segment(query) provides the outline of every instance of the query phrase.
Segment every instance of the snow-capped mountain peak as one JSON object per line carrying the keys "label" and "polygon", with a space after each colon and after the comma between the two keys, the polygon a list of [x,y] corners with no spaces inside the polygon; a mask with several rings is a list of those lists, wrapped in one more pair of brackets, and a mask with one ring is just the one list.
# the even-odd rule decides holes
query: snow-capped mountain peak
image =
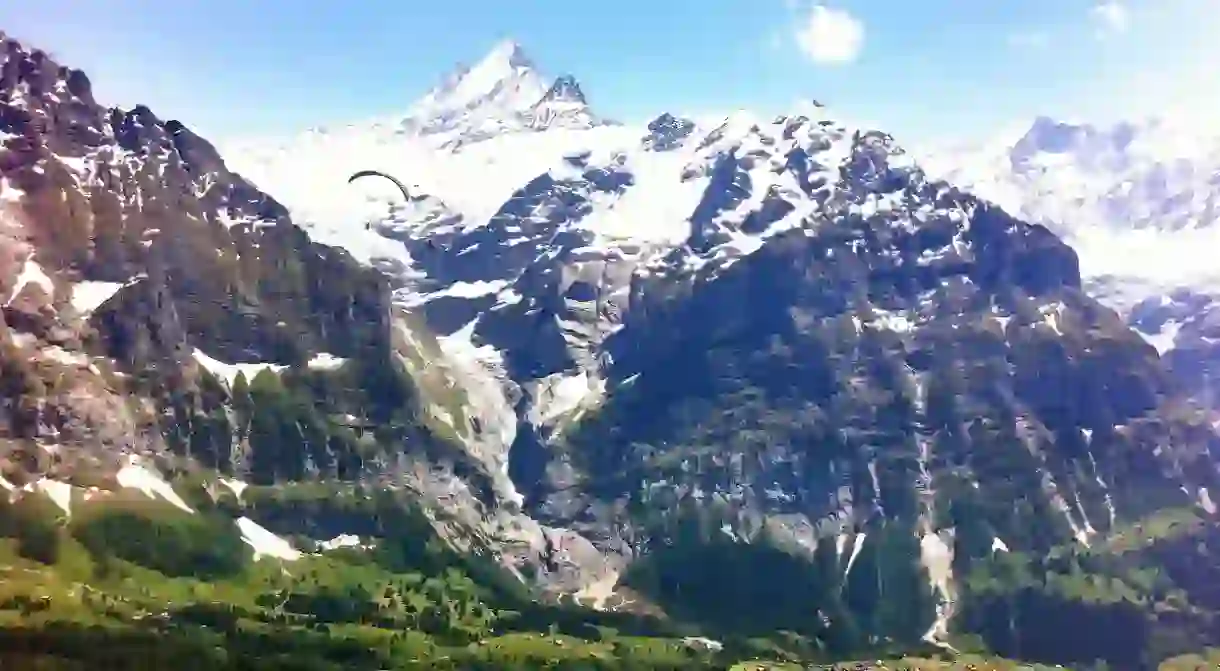
{"label": "snow-capped mountain peak", "polygon": [[1078,124],[1040,116],[1019,136],[980,147],[964,148],[929,157],[925,165],[941,176],[998,203],[1022,217],[1044,223],[1071,239],[1082,232],[1149,230],[1166,232],[1210,228],[1220,214],[1220,172],[1220,136],[1174,118],[1156,118],[1105,125]]}
{"label": "snow-capped mountain peak", "polygon": [[546,93],[549,88],[547,82],[520,46],[515,41],[505,40],[495,45],[482,59],[472,66],[459,68],[412,106],[408,113],[408,122],[423,133],[437,133],[475,124],[505,120],[529,111]]}
{"label": "snow-capped mountain peak", "polygon": [[1006,153],[1013,170],[1019,173],[1044,170],[1050,166],[1057,166],[1066,161],[1074,163],[1076,168],[1088,172],[1111,172],[1126,169],[1131,161],[1131,149],[1139,131],[1137,126],[1126,122],[1118,123],[1110,127],[1100,128],[1090,124],[1074,123],[1039,115],[1025,133]]}
{"label": "snow-capped mountain peak", "polygon": [[579,84],[572,75],[562,75],[556,79],[539,103],[560,103],[576,105],[587,105],[587,100]]}
{"label": "snow-capped mountain peak", "polygon": [[543,130],[550,127],[585,128],[604,124],[589,108],[581,87],[572,75],[564,75],[552,80],[544,76],[518,43],[506,40],[496,44],[476,65],[460,67],[410,107],[402,126],[409,131],[432,139],[432,144],[454,149],[501,134],[517,131]]}
{"label": "snow-capped mountain peak", "polygon": [[526,53],[521,44],[512,39],[504,39],[495,44],[480,62],[480,65],[494,64],[511,68],[530,68],[534,67],[532,60]]}
{"label": "snow-capped mountain peak", "polygon": [[601,123],[590,110],[584,93],[576,79],[571,75],[562,75],[554,80],[551,86],[529,112],[529,122],[532,128],[560,126],[567,127],[587,128]]}
{"label": "snow-capped mountain peak", "polygon": [[1091,126],[1058,120],[1045,116],[1038,116],[1018,142],[1013,147],[1013,154],[1025,154],[1045,151],[1060,153],[1072,150],[1093,135],[1095,131]]}

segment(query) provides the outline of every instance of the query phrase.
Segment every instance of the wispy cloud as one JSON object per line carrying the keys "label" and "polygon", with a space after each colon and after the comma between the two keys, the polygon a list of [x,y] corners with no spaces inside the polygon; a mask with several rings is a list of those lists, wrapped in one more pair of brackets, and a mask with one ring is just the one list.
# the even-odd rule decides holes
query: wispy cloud
{"label": "wispy cloud", "polygon": [[1127,7],[1117,0],[1106,0],[1095,5],[1091,11],[1091,17],[1097,29],[1097,33],[1099,37],[1125,33],[1130,28],[1130,13]]}
{"label": "wispy cloud", "polygon": [[794,30],[794,36],[799,49],[813,62],[820,65],[842,65],[852,63],[858,59],[863,50],[865,41],[865,27],[863,22],[846,10],[832,8],[819,4],[814,4],[806,10],[800,12]]}

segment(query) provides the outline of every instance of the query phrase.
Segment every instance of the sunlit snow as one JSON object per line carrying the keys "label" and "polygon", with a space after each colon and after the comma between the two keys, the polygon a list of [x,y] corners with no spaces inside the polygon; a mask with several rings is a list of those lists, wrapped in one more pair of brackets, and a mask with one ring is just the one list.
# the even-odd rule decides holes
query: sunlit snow
{"label": "sunlit snow", "polygon": [[48,297],[54,295],[54,286],[51,279],[31,255],[24,262],[5,305],[11,304],[21,293],[27,285],[34,284],[40,287]]}
{"label": "sunlit snow", "polygon": [[265,557],[269,557],[289,561],[293,561],[301,558],[303,553],[295,549],[284,539],[271,532],[247,517],[241,517],[235,521],[242,535],[242,540],[254,550],[254,557],[255,561]]}
{"label": "sunlit snow", "polygon": [[1217,506],[1211,497],[1208,489],[1205,487],[1199,489],[1198,499],[1200,507],[1209,514],[1217,514]]}
{"label": "sunlit snow", "polygon": [[228,364],[209,356],[201,350],[196,348],[192,354],[193,358],[208,371],[225,382],[231,388],[240,372],[249,382],[262,371],[269,370],[276,372],[283,370],[286,366],[266,363],[248,363]]}
{"label": "sunlit snow", "polygon": [[246,482],[234,479],[226,478],[221,478],[217,481],[227,488],[239,499],[241,498],[242,494],[249,485]]}
{"label": "sunlit snow", "polygon": [[1174,321],[1164,323],[1161,329],[1158,333],[1152,334],[1147,334],[1137,330],[1137,332],[1162,355],[1164,355],[1175,347],[1177,336],[1182,327],[1181,323]]}
{"label": "sunlit snow", "polygon": [[116,478],[120,486],[126,488],[137,489],[150,498],[161,498],[178,508],[184,511],[193,513],[194,511],[173,489],[160,475],[139,464],[134,458],[116,473]]}
{"label": "sunlit snow", "polygon": [[[41,492],[49,498],[66,514],[70,514],[71,510],[72,488],[70,484],[63,482],[49,479],[44,477],[33,483],[32,490]],[[27,491],[32,488],[27,484]]]}
{"label": "sunlit snow", "polygon": [[314,354],[314,356],[307,362],[307,367],[312,370],[333,370],[342,367],[346,360],[345,358],[337,357],[325,352]]}
{"label": "sunlit snow", "polygon": [[349,547],[360,547],[362,544],[360,537],[349,534],[341,534],[329,540],[319,542],[319,548],[324,551],[332,550]]}
{"label": "sunlit snow", "polygon": [[953,611],[952,573],[953,547],[936,533],[926,533],[920,539],[921,561],[928,573],[930,584],[939,597],[936,607],[936,619],[924,636],[925,640],[942,646],[948,634],[948,623]]}
{"label": "sunlit snow", "polygon": [[91,313],[115,295],[124,285],[124,283],[96,281],[84,281],[73,284],[70,302],[74,309],[83,314]]}

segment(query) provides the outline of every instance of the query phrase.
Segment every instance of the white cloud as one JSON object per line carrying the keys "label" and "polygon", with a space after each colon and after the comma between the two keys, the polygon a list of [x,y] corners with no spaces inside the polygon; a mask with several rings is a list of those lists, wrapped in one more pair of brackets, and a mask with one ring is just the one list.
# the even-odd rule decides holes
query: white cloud
{"label": "white cloud", "polygon": [[851,63],[858,58],[863,49],[865,36],[864,24],[849,12],[816,4],[811,7],[807,13],[802,16],[796,27],[795,39],[802,52],[815,63],[826,65],[838,65]]}
{"label": "white cloud", "polygon": [[1092,19],[1097,25],[1099,35],[1121,34],[1128,30],[1130,22],[1130,15],[1127,7],[1116,0],[1106,0],[1092,7],[1091,13]]}

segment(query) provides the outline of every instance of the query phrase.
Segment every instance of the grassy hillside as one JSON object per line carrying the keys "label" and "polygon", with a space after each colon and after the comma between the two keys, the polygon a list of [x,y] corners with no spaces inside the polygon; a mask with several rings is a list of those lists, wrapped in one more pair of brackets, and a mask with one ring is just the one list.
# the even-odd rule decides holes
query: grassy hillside
{"label": "grassy hillside", "polygon": [[[241,513],[233,496],[189,497],[194,515],[134,493],[75,499],[69,515],[39,493],[0,503],[0,669],[346,669],[628,669],[789,668],[782,665],[831,663],[797,634],[755,631],[717,641],[695,638],[701,629],[692,622],[535,603],[521,586],[478,555],[457,555],[432,534],[426,520],[397,494],[341,495],[319,486],[312,491],[244,491]],[[261,519],[283,522],[308,516],[342,516],[363,521],[368,542],[360,546],[313,552],[305,534],[287,536],[305,553],[293,561],[255,556],[232,517],[257,509]],[[963,660],[897,660],[859,668],[962,668]],[[978,668],[1017,668],[978,657]]]}

